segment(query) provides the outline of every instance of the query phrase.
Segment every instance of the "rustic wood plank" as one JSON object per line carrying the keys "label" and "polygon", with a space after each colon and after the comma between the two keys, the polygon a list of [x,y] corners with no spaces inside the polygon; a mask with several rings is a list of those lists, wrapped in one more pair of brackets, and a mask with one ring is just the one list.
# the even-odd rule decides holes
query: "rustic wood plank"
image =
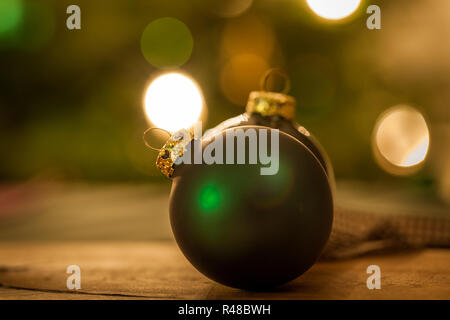
{"label": "rustic wood plank", "polygon": [[[130,242],[30,243],[0,243],[0,299],[267,299],[450,299],[450,250],[442,249],[430,249],[399,254],[375,255],[340,261],[321,261],[305,274],[294,281],[271,292],[252,292],[229,288],[210,281],[193,268],[179,251],[174,241],[164,242]],[[81,289],[75,292],[66,289],[66,267],[73,264],[81,266],[82,279]],[[368,290],[366,286],[366,267],[372,264],[380,265],[382,275],[382,290]]]}
{"label": "rustic wood plank", "polygon": [[0,288],[0,299],[3,300],[130,300],[143,299],[145,298],[128,297],[124,296],[104,295],[89,294],[77,293],[58,292],[44,291],[24,289]]}

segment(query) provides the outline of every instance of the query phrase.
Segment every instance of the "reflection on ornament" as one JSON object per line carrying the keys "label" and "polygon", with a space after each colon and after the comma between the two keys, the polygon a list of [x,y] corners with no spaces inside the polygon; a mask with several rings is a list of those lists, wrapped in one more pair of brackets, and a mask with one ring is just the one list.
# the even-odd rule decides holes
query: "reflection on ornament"
{"label": "reflection on ornament", "polygon": [[211,184],[207,184],[200,189],[198,198],[200,207],[207,212],[211,212],[219,207],[221,200],[222,197],[220,189],[213,183],[209,183]]}

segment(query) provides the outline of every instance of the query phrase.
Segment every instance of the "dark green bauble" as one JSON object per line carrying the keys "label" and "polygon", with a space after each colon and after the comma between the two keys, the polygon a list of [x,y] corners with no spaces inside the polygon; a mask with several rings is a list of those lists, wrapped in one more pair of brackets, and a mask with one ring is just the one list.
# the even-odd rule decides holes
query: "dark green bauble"
{"label": "dark green bauble", "polygon": [[[201,272],[211,279],[228,286],[245,289],[256,290],[268,289],[285,283],[298,277],[310,268],[319,257],[327,241],[331,230],[333,215],[332,191],[325,171],[318,158],[302,143],[290,135],[279,131],[279,171],[273,175],[261,175],[260,169],[265,165],[255,164],[182,164],[175,166],[170,201],[170,217],[173,233],[180,248],[189,261]],[[202,150],[220,135],[226,140],[226,132],[238,129],[232,128],[220,132],[211,139],[202,142]],[[240,129],[269,130],[269,137],[274,129],[256,126],[241,126]]]}

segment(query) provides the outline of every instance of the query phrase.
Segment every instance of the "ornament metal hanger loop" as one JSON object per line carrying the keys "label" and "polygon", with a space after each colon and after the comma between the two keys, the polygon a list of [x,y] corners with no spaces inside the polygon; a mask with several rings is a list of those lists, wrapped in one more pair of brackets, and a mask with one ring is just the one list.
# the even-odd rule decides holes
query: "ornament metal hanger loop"
{"label": "ornament metal hanger loop", "polygon": [[267,70],[261,78],[260,84],[261,90],[268,91],[274,91],[269,89],[268,85],[268,81],[271,77],[276,76],[277,76],[281,77],[284,82],[284,86],[280,93],[286,94],[290,91],[291,85],[290,80],[287,74],[282,69],[278,68],[272,68]]}
{"label": "ornament metal hanger loop", "polygon": [[162,148],[156,148],[152,146],[147,142],[146,138],[147,134],[154,130],[159,130],[164,132],[168,134],[169,138],[171,137],[172,133],[171,133],[167,130],[160,128],[156,127],[153,127],[146,129],[143,134],[143,139],[145,146],[154,151],[155,151],[159,152],[163,150]]}

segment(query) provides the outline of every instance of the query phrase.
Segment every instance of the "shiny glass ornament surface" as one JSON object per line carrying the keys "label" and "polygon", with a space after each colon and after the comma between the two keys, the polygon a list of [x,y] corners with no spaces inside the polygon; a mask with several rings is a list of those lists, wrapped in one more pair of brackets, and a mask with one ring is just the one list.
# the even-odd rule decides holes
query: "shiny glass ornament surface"
{"label": "shiny glass ornament surface", "polygon": [[[299,276],[311,267],[320,255],[330,234],[333,216],[333,206],[332,195],[328,179],[323,167],[308,147],[290,135],[279,131],[279,169],[276,175],[261,175],[261,164],[183,164],[175,165],[170,200],[170,220],[175,239],[186,258],[201,272],[208,277],[224,285],[239,288],[257,290],[270,288],[287,282]],[[225,140],[227,132],[239,129],[248,130],[265,128],[271,135],[274,129],[258,126],[241,126],[217,132],[202,142],[202,151],[220,134]]]}

